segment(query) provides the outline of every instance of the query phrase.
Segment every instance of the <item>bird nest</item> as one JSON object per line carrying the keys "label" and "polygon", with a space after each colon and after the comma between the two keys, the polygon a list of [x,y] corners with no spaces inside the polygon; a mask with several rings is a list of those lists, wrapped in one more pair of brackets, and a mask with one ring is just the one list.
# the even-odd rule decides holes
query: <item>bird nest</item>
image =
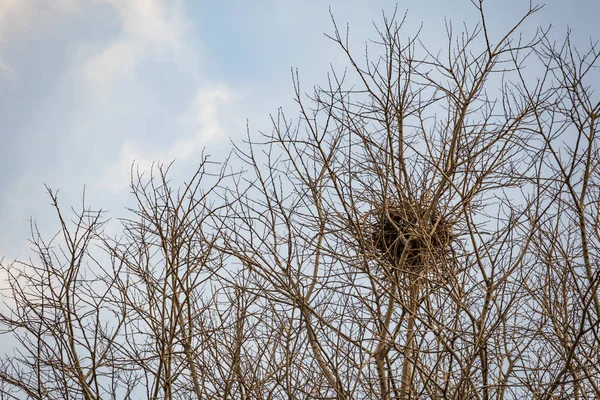
{"label": "bird nest", "polygon": [[367,228],[370,232],[371,245],[387,265],[393,266],[395,270],[419,276],[432,271],[432,267],[440,272],[438,268],[449,265],[448,260],[451,254],[451,247],[453,236],[451,222],[442,214],[438,208],[424,202],[412,201],[407,201],[388,202],[387,204],[378,204],[370,214]]}

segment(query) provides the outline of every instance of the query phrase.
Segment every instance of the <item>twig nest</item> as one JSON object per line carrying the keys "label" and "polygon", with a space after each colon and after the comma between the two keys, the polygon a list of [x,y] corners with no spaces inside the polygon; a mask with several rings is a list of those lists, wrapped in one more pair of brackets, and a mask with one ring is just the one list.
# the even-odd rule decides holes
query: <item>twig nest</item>
{"label": "twig nest", "polygon": [[453,237],[451,224],[439,211],[435,205],[412,201],[398,201],[377,205],[373,211],[370,219],[371,241],[376,251],[398,270],[415,274],[419,274],[435,265],[446,265],[445,260],[451,253],[451,244]]}

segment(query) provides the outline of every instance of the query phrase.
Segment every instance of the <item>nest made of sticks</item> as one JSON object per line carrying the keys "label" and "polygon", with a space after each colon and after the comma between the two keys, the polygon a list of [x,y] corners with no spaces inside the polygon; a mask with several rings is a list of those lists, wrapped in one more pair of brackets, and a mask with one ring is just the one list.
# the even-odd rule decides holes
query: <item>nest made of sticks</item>
{"label": "nest made of sticks", "polygon": [[451,244],[454,237],[452,231],[452,224],[440,211],[437,207],[425,201],[405,201],[387,202],[376,206],[371,214],[369,230],[372,245],[378,254],[398,270],[415,274],[419,274],[433,266],[449,265],[445,262],[451,254]]}

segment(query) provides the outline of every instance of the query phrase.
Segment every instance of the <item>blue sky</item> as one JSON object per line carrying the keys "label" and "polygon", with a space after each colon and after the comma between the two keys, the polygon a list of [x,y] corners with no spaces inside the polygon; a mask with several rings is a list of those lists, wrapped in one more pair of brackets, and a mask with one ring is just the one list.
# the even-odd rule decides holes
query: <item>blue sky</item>
{"label": "blue sky", "polygon": [[[269,129],[268,116],[282,106],[293,114],[290,68],[298,68],[305,89],[324,81],[330,65],[343,66],[343,55],[322,33],[332,31],[329,6],[340,24],[350,23],[352,43],[361,55],[365,41],[376,36],[371,21],[379,21],[383,11],[391,12],[397,3],[389,1],[270,1],[97,0],[0,0],[0,258],[7,260],[27,255],[30,216],[38,221],[43,232],[50,233],[57,229],[43,184],[59,190],[63,206],[78,205],[85,185],[87,204],[108,210],[112,216],[121,216],[127,201],[129,170],[134,159],[146,170],[154,160],[166,162],[176,159],[181,174],[193,170],[203,149],[219,158],[228,152],[230,141],[243,137],[247,120],[252,131]],[[444,16],[452,19],[455,24],[474,23],[475,11],[468,0],[398,1],[399,11],[408,10],[407,36],[423,23],[422,39],[435,48],[444,46]],[[600,12],[600,0],[551,0],[527,25],[528,29],[553,24],[557,39],[571,26],[576,40],[583,44],[600,35],[596,19]],[[487,1],[489,24],[496,33],[508,28],[527,8],[528,0]]]}

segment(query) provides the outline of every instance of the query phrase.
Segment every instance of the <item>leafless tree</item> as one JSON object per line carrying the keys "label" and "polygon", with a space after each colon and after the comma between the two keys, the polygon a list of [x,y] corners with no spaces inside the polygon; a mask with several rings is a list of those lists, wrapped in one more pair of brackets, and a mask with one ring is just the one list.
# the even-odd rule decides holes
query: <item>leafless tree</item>
{"label": "leafless tree", "polygon": [[433,53],[416,36],[405,36],[402,16],[386,17],[362,58],[351,51],[347,32],[335,26],[330,38],[348,58],[348,69],[329,73],[327,84],[305,95],[296,73],[292,76],[299,113],[294,119],[278,111],[270,133],[248,134],[247,142],[235,144],[232,159],[218,165],[205,158],[188,183],[174,189],[166,167],[155,166],[148,177],[134,170],[131,188],[136,201],[117,238],[103,232],[103,214],[83,207],[70,224],[50,191],[61,226],[59,237],[47,243],[33,230],[37,260],[3,265],[10,282],[9,303],[1,317],[2,331],[19,342],[15,355],[4,358],[0,368],[1,391],[6,398],[42,398],[353,399],[600,399],[600,267],[598,120],[600,105],[592,88],[600,54],[594,42],[585,52],[572,45],[569,32],[559,44],[543,29],[528,37],[520,32],[540,6],[532,6],[502,37],[491,36],[481,1],[472,2],[481,19],[475,27],[458,32],[448,23],[445,49]]}

